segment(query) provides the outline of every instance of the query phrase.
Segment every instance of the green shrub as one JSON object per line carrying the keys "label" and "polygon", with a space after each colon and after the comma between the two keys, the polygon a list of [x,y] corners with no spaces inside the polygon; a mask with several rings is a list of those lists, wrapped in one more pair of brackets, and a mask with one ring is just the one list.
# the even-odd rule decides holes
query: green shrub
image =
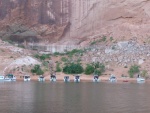
{"label": "green shrub", "polygon": [[146,70],[142,70],[141,72],[141,76],[147,78],[148,78],[148,71]]}
{"label": "green shrub", "polygon": [[134,65],[132,66],[131,66],[128,72],[130,76],[130,78],[133,78],[134,74],[138,73],[139,71],[139,66],[135,65]]}
{"label": "green shrub", "polygon": [[93,74],[95,69],[92,65],[88,64],[87,65],[85,69],[85,74],[88,75]]}
{"label": "green shrub", "polygon": [[42,62],[43,66],[48,67],[49,63],[46,61],[44,61]]}
{"label": "green shrub", "polygon": [[42,54],[40,57],[41,60],[46,60],[44,59],[50,58],[50,54]]}
{"label": "green shrub", "polygon": [[96,41],[94,41],[90,43],[90,45],[94,45],[98,42]]}
{"label": "green shrub", "polygon": [[31,69],[32,74],[33,73],[37,73],[35,74],[40,75],[44,74],[44,73],[41,68],[40,65],[35,65],[33,69]]}
{"label": "green shrub", "polygon": [[56,66],[56,72],[61,72],[62,70],[60,66],[60,63],[57,63]]}
{"label": "green shrub", "polygon": [[83,71],[83,68],[80,63],[71,63],[67,65],[63,68],[63,72],[67,74],[79,74],[83,73],[84,69]]}
{"label": "green shrub", "polygon": [[105,70],[105,65],[103,63],[97,62],[93,62],[92,64],[95,69],[98,69],[99,68],[101,72],[104,72]]}
{"label": "green shrub", "polygon": [[40,59],[40,60],[44,60],[48,58],[50,58],[50,54],[44,54],[40,55],[36,54],[35,56],[34,54],[34,57]]}
{"label": "green shrub", "polygon": [[35,54],[34,57],[38,59],[40,56],[37,54]]}
{"label": "green shrub", "polygon": [[79,54],[82,55],[85,51],[86,50],[78,49],[74,49],[71,51],[67,51],[66,54],[67,55],[70,57],[71,57],[75,54]]}
{"label": "green shrub", "polygon": [[101,41],[105,42],[103,41],[106,41],[106,36],[103,36],[101,40]]}
{"label": "green shrub", "polygon": [[61,61],[66,62],[69,60],[65,57],[63,57],[62,56]]}
{"label": "green shrub", "polygon": [[91,64],[87,64],[86,68],[85,69],[85,74],[89,75],[92,74],[100,76],[105,70],[105,68],[104,64],[98,62],[94,62]]}
{"label": "green shrub", "polygon": [[94,74],[95,75],[96,75],[100,76],[102,73],[103,72],[99,69],[95,69]]}
{"label": "green shrub", "polygon": [[113,37],[110,37],[110,41],[114,40],[113,39]]}
{"label": "green shrub", "polygon": [[54,52],[56,53],[53,53],[54,56],[64,55],[64,53]]}

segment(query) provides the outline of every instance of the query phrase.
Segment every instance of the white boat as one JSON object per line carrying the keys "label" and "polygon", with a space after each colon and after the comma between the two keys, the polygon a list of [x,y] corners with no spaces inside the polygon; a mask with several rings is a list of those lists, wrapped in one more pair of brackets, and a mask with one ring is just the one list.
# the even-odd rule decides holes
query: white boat
{"label": "white boat", "polygon": [[5,76],[0,76],[0,81],[16,81],[16,77],[12,74],[9,74]]}
{"label": "white boat", "polygon": [[137,82],[140,83],[141,83],[145,82],[145,78],[139,77],[138,79],[137,77]]}
{"label": "white boat", "polygon": [[56,82],[56,76],[55,75],[51,75],[50,80],[50,81],[55,82]]}
{"label": "white boat", "polygon": [[70,82],[69,76],[64,76],[64,82]]}
{"label": "white boat", "polygon": [[40,77],[39,75],[38,81],[45,81],[45,77],[41,75]]}
{"label": "white boat", "polygon": [[24,81],[30,81],[31,79],[29,75],[25,75],[24,77]]}
{"label": "white boat", "polygon": [[117,79],[115,75],[111,75],[109,79],[110,82],[117,82]]}
{"label": "white boat", "polygon": [[75,77],[74,75],[74,82],[80,82],[80,76],[76,75]]}
{"label": "white boat", "polygon": [[0,77],[0,81],[4,81],[4,79],[5,77],[1,75]]}
{"label": "white boat", "polygon": [[98,75],[94,75],[93,80],[93,82],[99,82],[100,80]]}
{"label": "white boat", "polygon": [[16,81],[16,77],[12,74],[8,74],[8,76],[7,74],[4,80],[5,81]]}

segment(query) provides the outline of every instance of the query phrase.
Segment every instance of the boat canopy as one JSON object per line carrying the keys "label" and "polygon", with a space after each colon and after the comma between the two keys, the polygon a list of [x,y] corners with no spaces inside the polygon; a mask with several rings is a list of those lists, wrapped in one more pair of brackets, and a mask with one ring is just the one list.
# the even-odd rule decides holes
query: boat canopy
{"label": "boat canopy", "polygon": [[9,78],[13,78],[15,76],[12,74],[7,74],[6,76]]}
{"label": "boat canopy", "polygon": [[77,79],[79,79],[81,77],[77,75],[77,76],[74,77]]}
{"label": "boat canopy", "polygon": [[31,77],[27,75],[23,77],[26,79]]}
{"label": "boat canopy", "polygon": [[69,79],[69,76],[64,76],[64,79]]}
{"label": "boat canopy", "polygon": [[56,76],[55,75],[51,75],[51,78],[56,78]]}
{"label": "boat canopy", "polygon": [[95,74],[94,79],[98,79],[99,77],[100,76],[96,75]]}

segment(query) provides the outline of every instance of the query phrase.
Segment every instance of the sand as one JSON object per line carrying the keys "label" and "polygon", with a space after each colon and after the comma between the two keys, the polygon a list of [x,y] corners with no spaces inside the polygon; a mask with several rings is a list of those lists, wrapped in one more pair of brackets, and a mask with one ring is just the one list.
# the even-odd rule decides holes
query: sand
{"label": "sand", "polygon": [[[73,82],[74,78],[74,76],[72,75],[68,75],[61,73],[57,73],[56,78],[58,82],[60,81],[64,81],[64,76],[69,76],[71,82]],[[126,83],[136,82],[136,78],[131,78],[127,77],[129,78],[117,77],[117,82],[119,83],[126,82],[124,83],[128,82]],[[89,75],[81,75],[80,78],[81,82],[92,82],[93,80],[93,76]],[[101,82],[109,82],[109,76],[101,76],[99,77]],[[29,77],[31,77],[31,81],[38,81],[38,76],[35,75],[33,76],[33,75]],[[45,81],[50,81],[50,76],[49,75],[45,75]],[[23,78],[17,77],[17,81],[23,81]],[[150,80],[145,80],[148,81]]]}

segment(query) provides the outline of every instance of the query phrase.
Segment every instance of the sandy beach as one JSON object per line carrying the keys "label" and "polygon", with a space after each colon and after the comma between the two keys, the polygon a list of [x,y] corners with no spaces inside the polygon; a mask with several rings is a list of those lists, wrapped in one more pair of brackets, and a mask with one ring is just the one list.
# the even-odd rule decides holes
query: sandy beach
{"label": "sandy beach", "polygon": [[[74,78],[74,76],[72,75],[68,75],[61,73],[57,73],[56,78],[58,82],[60,81],[64,81],[64,76],[69,76],[70,80],[70,82],[73,82]],[[127,82],[131,83],[132,82],[136,82],[136,78],[132,78],[126,77],[127,78],[121,77],[117,77],[117,81],[118,83]],[[93,76],[91,75],[81,75],[80,78],[81,82],[92,82],[93,80]],[[109,76],[100,76],[99,78],[101,82],[109,82]],[[35,75],[33,76],[33,75],[29,77],[31,77],[31,81],[38,81],[38,76]],[[50,76],[48,75],[45,76],[45,81],[50,81]],[[23,81],[23,78],[17,77],[17,81]],[[147,78],[146,82],[150,82],[149,78],[148,80]]]}

